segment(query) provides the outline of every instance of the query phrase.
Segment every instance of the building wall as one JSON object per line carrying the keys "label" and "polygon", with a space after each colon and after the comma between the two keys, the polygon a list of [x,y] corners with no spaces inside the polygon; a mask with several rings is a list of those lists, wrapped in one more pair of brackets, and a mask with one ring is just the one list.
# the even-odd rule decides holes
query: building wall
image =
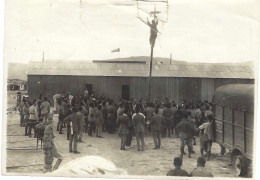
{"label": "building wall", "polygon": [[[142,77],[106,77],[84,76],[57,76],[35,75],[28,75],[28,93],[32,99],[38,98],[40,94],[42,94],[52,99],[53,95],[58,92],[69,92],[74,95],[78,95],[84,92],[86,84],[92,84],[93,88],[93,91],[99,95],[103,94],[114,99],[122,98],[122,85],[130,85],[130,97],[138,100],[138,99],[142,98],[147,99],[148,91],[148,78]],[[153,77],[151,81],[151,100],[155,99],[155,98],[159,99],[167,97],[171,100],[177,101],[181,99],[185,99],[190,102],[191,101],[196,102],[199,100],[206,100],[211,101],[215,89],[220,86],[231,83],[254,83],[254,80],[232,79],[221,79],[199,78],[189,78],[157,77]]]}

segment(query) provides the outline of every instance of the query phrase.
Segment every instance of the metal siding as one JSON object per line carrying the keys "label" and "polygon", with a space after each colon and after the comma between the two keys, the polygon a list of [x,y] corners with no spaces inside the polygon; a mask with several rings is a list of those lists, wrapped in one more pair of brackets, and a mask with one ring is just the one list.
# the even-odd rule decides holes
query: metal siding
{"label": "metal siding", "polygon": [[214,79],[208,78],[205,78],[201,79],[200,97],[201,102],[202,101],[206,100],[210,102],[212,101],[212,98],[214,94]]}

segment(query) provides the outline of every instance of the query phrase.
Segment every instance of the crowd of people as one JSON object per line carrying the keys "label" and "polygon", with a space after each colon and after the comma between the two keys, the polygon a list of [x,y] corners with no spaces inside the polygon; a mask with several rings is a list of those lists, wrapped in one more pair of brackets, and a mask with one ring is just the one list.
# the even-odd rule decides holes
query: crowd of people
{"label": "crowd of people", "polygon": [[[56,129],[60,134],[66,134],[66,137],[69,142],[69,152],[77,154],[80,153],[77,148],[77,142],[84,142],[83,133],[87,133],[89,137],[94,136],[98,138],[103,138],[102,133],[105,132],[112,134],[117,132],[121,139],[120,150],[125,150],[130,148],[134,136],[136,137],[137,151],[144,151],[145,142],[143,136],[152,134],[154,141],[154,149],[160,149],[162,145],[161,138],[173,137],[180,137],[180,159],[185,155],[184,148],[186,145],[188,148],[188,157],[190,158],[192,153],[195,153],[192,146],[196,144],[195,136],[200,135],[200,149],[201,157],[203,157],[203,152],[207,151],[207,159],[210,160],[212,141],[214,137],[214,126],[212,112],[212,104],[206,101],[194,103],[182,100],[177,103],[166,98],[160,101],[156,100],[152,102],[146,102],[142,99],[138,100],[132,99],[128,100],[120,99],[116,101],[103,95],[97,97],[94,93],[77,96],[73,96],[69,93],[58,93],[53,96],[53,101],[45,97],[41,95],[36,99],[31,102],[27,99],[22,99],[18,106],[20,117],[20,126],[25,127],[25,135],[31,136],[31,129],[36,130],[39,123],[47,126],[52,123],[52,119],[53,113],[58,113],[58,121]],[[57,151],[53,142],[53,146],[49,146],[45,152],[45,157],[52,151],[52,158],[57,156],[60,165],[62,157]],[[45,127],[44,136],[44,143],[53,141],[54,136],[50,136],[51,133],[49,129],[47,135],[45,135],[46,128]],[[51,114],[51,107],[52,101],[54,106],[54,110]],[[177,158],[176,163],[181,161]],[[49,165],[46,169],[50,170]],[[34,135],[38,134],[35,131]]]}

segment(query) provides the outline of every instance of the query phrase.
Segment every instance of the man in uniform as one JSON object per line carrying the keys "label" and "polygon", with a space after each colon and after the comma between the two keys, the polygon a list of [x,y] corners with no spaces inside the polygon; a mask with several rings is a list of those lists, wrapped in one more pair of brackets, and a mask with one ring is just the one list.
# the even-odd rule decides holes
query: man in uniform
{"label": "man in uniform", "polygon": [[[133,118],[133,122],[135,126],[136,134],[137,145],[138,151],[144,151],[144,140],[145,124],[145,116],[141,113],[140,112],[140,106],[137,106],[136,108],[136,112],[137,113],[133,114],[132,120]],[[141,146],[142,146],[140,150],[140,139],[141,141]]]}
{"label": "man in uniform", "polygon": [[183,115],[183,119],[177,124],[176,129],[177,132],[180,138],[181,142],[181,147],[180,149],[181,153],[181,157],[183,157],[184,153],[184,149],[185,143],[188,146],[189,156],[187,157],[191,158],[191,154],[192,150],[191,145],[192,141],[192,137],[194,133],[194,128],[192,124],[188,121],[188,116],[189,116],[188,112],[185,112]]}
{"label": "man in uniform", "polygon": [[126,143],[128,134],[130,133],[129,131],[128,124],[131,119],[130,118],[127,114],[128,114],[128,109],[124,109],[124,111],[123,115],[119,117],[118,122],[120,125],[120,130],[119,132],[121,136],[121,145],[120,150],[125,150]]}
{"label": "man in uniform", "polygon": [[[64,121],[66,124],[70,124],[70,129],[69,146],[69,151],[70,153],[75,152],[73,153],[78,154],[81,153],[77,151],[77,146],[79,133],[81,130],[81,126],[80,117],[76,114],[78,111],[77,107],[72,109],[73,113],[64,119]],[[72,142],[73,144],[73,149],[72,146]]]}
{"label": "man in uniform", "polygon": [[[58,153],[54,143],[53,126],[53,120],[52,116],[49,116],[47,121],[47,125],[44,131],[43,143],[44,157],[45,162],[44,169],[44,173],[53,171],[54,170],[58,169],[58,168],[61,163],[63,159],[62,155],[59,153]],[[53,157],[58,158],[56,162],[56,163],[52,169]]]}
{"label": "man in uniform", "polygon": [[23,111],[26,101],[25,99],[22,99],[22,101],[19,105],[18,109],[20,117],[20,125],[21,127],[24,126],[24,112]]}
{"label": "man in uniform", "polygon": [[45,102],[41,103],[40,107],[41,111],[41,115],[43,115],[44,122],[45,124],[47,120],[50,112],[50,103],[48,101],[47,97],[44,97],[44,101]]}
{"label": "man in uniform", "polygon": [[161,145],[161,125],[163,120],[162,116],[158,115],[158,109],[155,109],[155,115],[152,117],[151,122],[151,128],[153,135],[155,147],[154,149],[160,149]]}
{"label": "man in uniform", "polygon": [[163,113],[162,115],[167,127],[168,138],[169,136],[170,138],[170,134],[171,128],[173,125],[173,111],[170,107],[170,103],[168,101],[165,106],[167,106],[163,109]]}

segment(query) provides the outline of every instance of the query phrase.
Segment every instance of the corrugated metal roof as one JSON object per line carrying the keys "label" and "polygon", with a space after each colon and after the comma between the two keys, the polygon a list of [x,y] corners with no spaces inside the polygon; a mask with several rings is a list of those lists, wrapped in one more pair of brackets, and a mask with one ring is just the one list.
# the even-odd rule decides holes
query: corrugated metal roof
{"label": "corrugated metal roof", "polygon": [[[52,61],[47,61],[45,62],[30,62],[28,66],[28,75],[62,75],[95,76],[113,76],[148,77],[149,75],[149,63],[144,64],[136,63],[103,63],[81,62]],[[234,64],[229,63],[227,64],[223,64],[218,63],[214,64],[206,63],[192,63],[173,61],[173,64],[153,64],[153,68],[152,77],[190,77],[213,78],[235,78],[250,79],[254,79],[254,67],[252,63]],[[148,60],[147,59],[142,57],[142,59]],[[136,59],[132,57],[131,59]]]}

